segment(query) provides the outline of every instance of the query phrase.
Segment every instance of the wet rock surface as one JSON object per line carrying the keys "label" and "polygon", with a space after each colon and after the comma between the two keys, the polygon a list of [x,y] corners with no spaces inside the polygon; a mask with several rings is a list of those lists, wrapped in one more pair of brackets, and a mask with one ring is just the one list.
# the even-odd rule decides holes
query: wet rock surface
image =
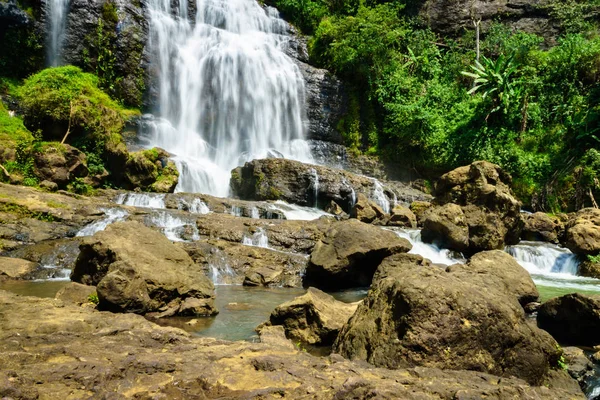
{"label": "wet rock surface", "polygon": [[519,291],[510,290],[512,278],[502,273],[502,268],[496,268],[491,261],[479,260],[467,266],[455,265],[445,270],[433,265],[419,256],[400,254],[385,259],[377,270],[369,293],[342,331],[334,345],[334,350],[349,359],[365,360],[377,366],[392,368],[402,368],[415,365],[451,369],[479,370],[504,376],[517,376],[531,383],[543,383],[553,368],[558,368],[559,351],[556,343],[549,334],[539,329],[526,320],[518,298]]}
{"label": "wet rock surface", "polygon": [[539,327],[547,331],[562,343],[573,345],[588,346],[594,346],[600,344],[600,337],[597,332],[600,332],[600,297],[596,296],[590,296],[577,293],[575,293],[551,299],[542,304],[538,312],[537,319]]}
{"label": "wet rock surface", "polygon": [[319,358],[295,350],[285,341],[279,345],[265,337],[266,343],[231,342],[191,337],[180,329],[158,327],[140,316],[107,313],[70,305],[58,300],[20,297],[0,290],[0,396],[32,399],[42,396],[51,399],[98,397],[143,398],[162,396],[173,399],[194,398],[257,398],[272,399],[281,397],[322,399],[341,398],[368,398],[439,399],[480,398],[493,393],[495,398],[503,400],[526,397],[550,399],[585,399],[578,387],[555,377],[547,382],[549,387],[530,387],[524,381],[513,378],[500,378],[480,372],[458,371],[444,371],[433,368],[412,368],[392,371],[345,360],[338,356]]}
{"label": "wet rock surface", "polygon": [[325,345],[333,344],[341,328],[355,312],[358,305],[357,303],[348,304],[337,300],[331,296],[315,288],[309,287],[307,293],[277,307],[271,314],[265,326],[276,325],[283,326],[286,336],[292,340],[310,344]]}
{"label": "wet rock surface", "polygon": [[137,222],[118,222],[84,241],[80,247],[81,251],[71,277],[73,281],[97,286],[99,308],[119,312],[132,312],[142,314],[151,314],[157,317],[179,315],[212,315],[217,313],[214,303],[214,287],[185,251],[173,244],[160,233]]}

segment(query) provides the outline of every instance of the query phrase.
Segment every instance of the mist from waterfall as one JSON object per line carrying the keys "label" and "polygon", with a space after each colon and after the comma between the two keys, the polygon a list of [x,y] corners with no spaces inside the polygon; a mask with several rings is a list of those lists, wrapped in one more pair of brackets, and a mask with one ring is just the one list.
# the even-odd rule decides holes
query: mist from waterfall
{"label": "mist from waterfall", "polygon": [[227,196],[231,169],[252,159],[271,157],[284,157],[306,162],[312,161],[308,144],[303,140],[304,124],[304,83],[299,68],[283,51],[291,39],[287,34],[288,27],[273,8],[263,8],[253,0],[196,0],[196,16],[190,15],[187,2],[181,1],[176,8],[170,0],[149,0],[150,30],[149,44],[152,54],[152,67],[158,74],[159,117],[146,137],[146,145],[160,147],[173,154],[180,173],[180,179],[176,191],[207,193],[223,197]]}
{"label": "mist from waterfall", "polygon": [[47,40],[47,62],[48,66],[55,67],[62,64],[62,44],[65,32],[69,5],[69,0],[47,0],[45,5],[46,9],[46,22],[49,34]]}

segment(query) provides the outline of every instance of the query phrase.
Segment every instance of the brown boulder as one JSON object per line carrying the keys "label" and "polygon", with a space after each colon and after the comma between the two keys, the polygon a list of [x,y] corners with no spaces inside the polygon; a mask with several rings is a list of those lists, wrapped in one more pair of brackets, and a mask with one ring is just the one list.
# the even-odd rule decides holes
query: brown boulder
{"label": "brown boulder", "polygon": [[415,214],[409,208],[399,205],[395,205],[391,211],[390,216],[388,220],[386,225],[391,226],[396,226],[408,228],[417,228],[417,218]]}
{"label": "brown boulder", "polygon": [[311,254],[305,277],[305,284],[324,289],[340,289],[352,287],[364,287],[369,286],[376,269],[383,259],[393,254],[410,251],[412,245],[405,239],[398,237],[395,233],[363,223],[354,219],[334,223],[321,240],[317,242]]}
{"label": "brown boulder", "polygon": [[379,367],[398,368],[421,366],[449,369],[484,371],[502,376],[516,376],[533,384],[540,384],[545,381],[552,368],[557,368],[560,354],[555,341],[545,332],[528,323],[515,292],[505,289],[511,278],[501,278],[502,269],[480,260],[466,267],[453,266],[446,271],[423,261],[419,256],[399,254],[388,258],[382,262],[366,298],[340,333],[334,345],[334,350],[347,358],[365,360]]}
{"label": "brown boulder", "polygon": [[428,210],[433,206],[431,202],[425,201],[413,201],[410,205],[410,209],[414,214],[416,217],[418,226],[422,227],[423,223],[423,220],[426,214],[427,210]]}
{"label": "brown boulder", "polygon": [[551,299],[542,304],[538,312],[537,321],[539,327],[549,332],[554,337],[562,343],[571,345],[588,346],[594,346],[600,344],[600,296],[590,296],[577,293],[575,293]]}
{"label": "brown boulder", "polygon": [[357,219],[362,222],[367,223],[371,223],[379,219],[382,219],[385,215],[385,214],[382,208],[363,194],[359,193],[357,196],[357,199],[350,213],[350,217]]}
{"label": "brown boulder", "polygon": [[350,304],[335,300],[333,297],[311,286],[305,294],[280,305],[271,313],[270,318],[266,325],[281,325],[285,330],[286,336],[293,340],[311,344],[324,345],[332,345],[340,330],[356,310],[358,303]]}
{"label": "brown boulder", "polygon": [[587,208],[579,211],[567,222],[565,237],[566,241],[565,245],[574,253],[580,255],[596,255],[600,253],[600,210],[593,208]]}
{"label": "brown boulder", "polygon": [[74,303],[80,305],[89,303],[93,303],[94,296],[97,300],[96,287],[92,286],[83,285],[75,282],[69,282],[57,292],[55,298],[67,302]]}
{"label": "brown boulder", "polygon": [[564,227],[560,220],[555,217],[551,217],[547,214],[542,212],[535,212],[537,213],[523,215],[524,225],[521,237],[522,240],[537,241],[542,241],[557,244],[559,243],[559,239],[562,234]]}
{"label": "brown boulder", "polygon": [[578,269],[577,274],[580,276],[598,279],[600,279],[600,263],[596,262],[592,259],[586,259],[578,265]]}
{"label": "brown boulder", "polygon": [[425,214],[423,220],[422,241],[429,243],[434,243],[440,246],[457,251],[462,252],[466,251],[469,246],[469,230],[465,216],[460,206],[450,203],[442,206],[429,209]]}
{"label": "brown boulder", "polygon": [[122,312],[133,312],[141,314],[152,314],[158,317],[176,315],[212,315],[217,313],[214,303],[214,287],[184,250],[172,243],[163,235],[137,222],[116,222],[92,237],[85,240],[80,247],[81,252],[77,260],[71,277],[73,281],[89,285],[97,285],[97,290],[100,309]]}
{"label": "brown boulder", "polygon": [[39,267],[37,263],[31,262],[23,259],[4,257],[0,257],[0,280],[5,279],[29,279],[35,272]]}
{"label": "brown boulder", "polygon": [[50,143],[41,151],[34,154],[35,172],[36,176],[42,181],[54,182],[60,189],[65,189],[70,182],[75,178],[86,177],[88,173],[85,154],[73,147],[66,144]]}

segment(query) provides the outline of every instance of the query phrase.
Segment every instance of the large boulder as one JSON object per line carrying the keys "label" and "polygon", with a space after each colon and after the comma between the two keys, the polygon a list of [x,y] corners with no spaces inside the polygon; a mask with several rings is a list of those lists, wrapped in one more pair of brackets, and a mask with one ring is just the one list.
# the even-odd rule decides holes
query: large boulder
{"label": "large boulder", "polygon": [[593,208],[587,208],[579,211],[566,223],[565,244],[573,253],[580,255],[598,255],[600,252],[600,210]]}
{"label": "large boulder", "polygon": [[521,237],[522,240],[551,242],[550,243],[558,244],[564,230],[564,224],[556,217],[551,217],[547,214],[542,212],[535,212],[537,213],[523,215],[524,225]]}
{"label": "large boulder", "polygon": [[35,174],[42,181],[47,181],[56,183],[58,188],[65,189],[70,182],[76,178],[82,178],[88,176],[88,169],[86,163],[86,155],[79,150],[67,144],[47,144],[43,150],[34,154]]}
{"label": "large boulder", "polygon": [[369,199],[363,194],[359,193],[356,198],[356,202],[352,208],[350,214],[350,218],[355,218],[362,222],[371,223],[377,220],[381,220],[385,215],[385,213],[381,207],[373,201]]}
{"label": "large boulder", "polygon": [[413,247],[406,239],[401,238],[393,232],[382,229],[351,219],[332,225],[321,240],[317,242],[311,254],[305,277],[305,283],[326,290],[333,290],[354,287],[366,287],[370,285],[375,271],[384,258],[396,253],[407,252]]}
{"label": "large boulder", "polygon": [[144,191],[149,191],[161,193],[168,193],[173,192],[178,183],[179,173],[174,163],[169,159],[170,154],[159,148],[154,148],[147,150],[131,153],[125,165],[124,174],[126,180],[129,184],[129,189],[140,189]]}
{"label": "large boulder", "polygon": [[440,246],[461,252],[466,251],[469,245],[469,231],[465,216],[460,206],[450,203],[443,206],[429,209],[424,216],[423,221],[422,239],[424,242],[435,243]]}
{"label": "large boulder", "polygon": [[600,262],[598,262],[594,259],[583,259],[578,266],[577,275],[591,278],[600,279]]}
{"label": "large boulder", "polygon": [[39,265],[33,262],[27,260],[15,258],[4,257],[0,257],[0,281],[7,279],[27,279],[31,277],[35,272],[38,269]]}
{"label": "large boulder", "polygon": [[217,313],[214,303],[214,287],[185,251],[173,244],[163,235],[137,222],[115,222],[105,230],[84,241],[80,247],[81,251],[71,277],[73,281],[89,285],[97,285],[97,290],[100,309],[122,312],[132,312],[157,316],[186,315],[212,315]]}
{"label": "large boulder", "polygon": [[[426,212],[423,221],[423,237],[425,241],[444,243],[451,249],[473,254],[479,251],[499,249],[507,245],[518,243],[523,224],[520,213],[521,204],[513,195],[509,186],[512,178],[497,165],[484,161],[478,161],[451,171],[441,177],[434,187],[434,205],[447,207],[450,203],[461,207],[464,217],[464,224],[461,218],[460,226],[464,229],[465,223],[468,228],[468,246],[465,247],[464,236],[461,236],[461,241],[457,241],[452,238],[445,237],[447,229],[441,230],[438,221],[440,217],[446,226],[449,222],[445,209],[438,211],[434,209]],[[454,208],[452,215],[459,215],[458,209]]]}
{"label": "large boulder", "polygon": [[392,209],[389,218],[386,223],[387,226],[395,226],[407,228],[417,228],[417,218],[415,214],[408,208],[401,205],[395,205]]}
{"label": "large boulder", "polygon": [[311,286],[305,294],[280,305],[272,312],[266,325],[282,325],[288,338],[310,344],[323,345],[332,345],[340,330],[356,310],[358,303],[350,304],[335,300],[333,297]]}
{"label": "large boulder", "polygon": [[527,321],[519,301],[522,290],[509,288],[513,278],[502,273],[504,267],[493,262],[498,255],[494,253],[487,259],[480,259],[467,266],[456,265],[445,270],[431,264],[420,256],[407,254],[395,255],[384,260],[378,269],[367,297],[340,333],[333,350],[348,358],[365,360],[379,367],[394,368],[417,366],[484,371],[502,376],[516,376],[533,384],[542,384],[552,368],[558,367],[560,351],[552,337]]}
{"label": "large boulder", "polygon": [[[233,195],[246,200],[282,200],[299,205],[322,208],[327,207],[333,200],[349,214],[356,200],[356,196],[359,192],[372,199],[378,198],[377,203],[388,208],[396,196],[397,200],[408,200],[403,198],[403,194],[387,186],[383,186],[376,180],[342,170],[298,162],[281,158],[254,160],[232,171],[230,184]],[[421,193],[413,189],[410,196],[405,193],[407,197],[413,197],[412,192]]]}
{"label": "large boulder", "polygon": [[538,312],[537,320],[539,327],[547,331],[558,340],[562,343],[573,345],[586,346],[594,346],[600,344],[600,296],[590,296],[577,293],[573,293],[548,300],[547,302],[543,303]]}

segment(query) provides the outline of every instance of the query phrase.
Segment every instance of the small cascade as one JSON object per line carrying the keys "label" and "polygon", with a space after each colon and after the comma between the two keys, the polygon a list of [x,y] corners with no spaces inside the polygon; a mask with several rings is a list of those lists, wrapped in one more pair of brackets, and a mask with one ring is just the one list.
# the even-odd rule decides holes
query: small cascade
{"label": "small cascade", "polygon": [[134,206],[143,208],[166,209],[165,200],[165,194],[149,193],[137,193],[132,192],[120,194],[115,200],[115,203],[122,205]]}
{"label": "small cascade", "polygon": [[115,222],[125,220],[128,215],[127,211],[117,208],[112,208],[110,209],[101,209],[105,213],[105,217],[90,224],[81,229],[76,235],[78,237],[91,236],[98,232],[105,230],[107,226]]}
{"label": "small cascade", "polygon": [[70,279],[71,270],[58,265],[48,264],[43,264],[42,267],[47,275],[47,277],[43,279],[36,279],[36,281],[69,281]]}
{"label": "small cascade", "polygon": [[174,216],[167,212],[159,212],[149,217],[149,223],[161,229],[166,237],[171,241],[186,242],[196,241],[200,238],[198,230],[194,222],[185,220]]}
{"label": "small cascade", "polygon": [[311,186],[313,190],[314,202],[314,207],[318,209],[318,201],[319,183],[319,179],[318,172],[313,168],[310,169],[311,177]]}
{"label": "small cascade", "polygon": [[238,217],[242,217],[243,216],[243,212],[240,206],[233,206],[232,207],[229,213],[230,215]]}
{"label": "small cascade", "polygon": [[209,266],[209,277],[214,285],[227,285],[232,284],[237,276],[236,272],[231,268],[228,262],[226,257],[221,250],[215,249],[215,251],[208,256],[207,259]]}
{"label": "small cascade", "polygon": [[251,218],[256,219],[260,219],[260,215],[259,211],[256,207],[252,207],[250,211],[251,217]]}
{"label": "small cascade", "polygon": [[385,213],[390,213],[390,202],[385,194],[384,189],[382,185],[378,180],[373,178],[373,187],[372,200],[382,208]]}
{"label": "small cascade", "polygon": [[524,241],[516,245],[507,247],[505,251],[510,254],[526,269],[533,275],[547,275],[565,278],[573,277],[577,275],[579,261],[576,256],[567,249],[546,243],[536,242],[528,242]]}
{"label": "small cascade", "polygon": [[393,231],[399,236],[408,240],[412,245],[412,249],[408,252],[412,254],[417,254],[432,261],[432,263],[437,264],[450,265],[458,263],[463,263],[466,261],[462,255],[447,249],[442,249],[433,244],[424,243],[421,238],[421,230],[415,229],[398,229]]}
{"label": "small cascade", "polygon": [[332,216],[324,211],[316,208],[305,207],[287,203],[283,201],[278,200],[269,206],[272,210],[277,211],[285,216],[285,219],[290,220],[314,220],[319,218],[323,216]]}
{"label": "small cascade", "polygon": [[62,62],[62,46],[66,28],[68,10],[69,6],[69,0],[46,0],[46,12],[49,36],[48,38],[47,57],[47,64],[51,67],[61,66]]}
{"label": "small cascade", "polygon": [[196,198],[190,203],[185,200],[186,199],[181,199],[178,205],[178,209],[187,211],[194,214],[206,214],[210,213],[210,210],[206,204],[200,198]]}
{"label": "small cascade", "polygon": [[242,240],[242,244],[250,246],[269,248],[268,237],[265,232],[263,228],[259,228],[252,236],[253,237],[244,236]]}

